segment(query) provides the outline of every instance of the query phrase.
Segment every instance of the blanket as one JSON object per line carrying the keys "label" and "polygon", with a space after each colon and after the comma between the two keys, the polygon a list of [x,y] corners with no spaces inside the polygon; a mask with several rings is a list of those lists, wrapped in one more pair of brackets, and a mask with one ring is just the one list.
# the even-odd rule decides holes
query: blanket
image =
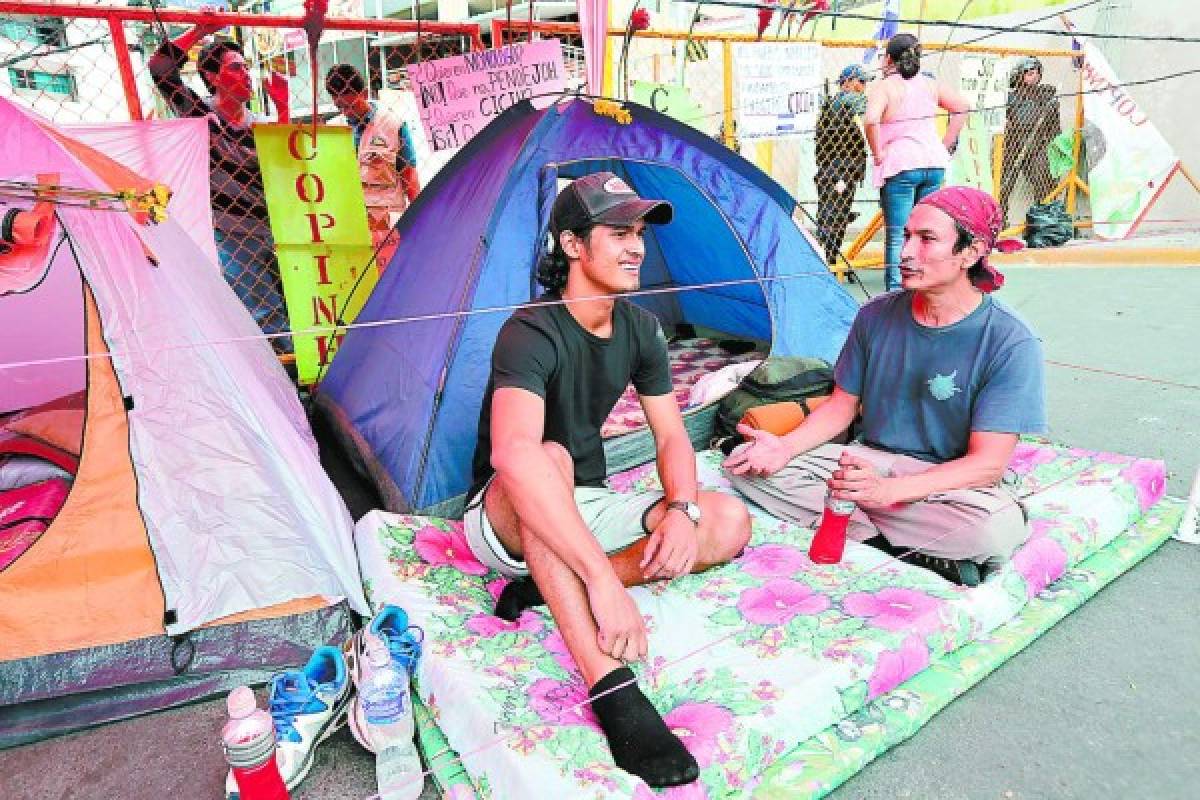
{"label": "blanket", "polygon": [[[841,565],[815,566],[805,555],[812,533],[755,510],[751,545],[739,560],[703,574],[631,590],[648,621],[652,658],[638,669],[642,687],[701,765],[701,782],[665,793],[669,797],[716,797],[743,793],[769,778],[773,785],[795,787],[796,771],[770,772],[796,762],[796,750],[838,724],[877,712],[899,686],[999,631],[1065,574],[1140,521],[1163,494],[1165,470],[1160,462],[1023,442],[1011,466],[1024,477],[1031,537],[1006,566],[975,589],[965,589],[852,542]],[[644,783],[616,768],[585,701],[586,690],[548,615],[532,610],[510,624],[487,613],[503,582],[472,558],[456,522],[374,513],[360,521],[356,533],[361,565],[372,603],[400,603],[425,630],[429,646],[417,674],[418,693],[431,719],[460,757],[473,785],[482,796],[651,797]],[[709,489],[728,489],[718,469],[719,454],[702,453],[697,461],[701,480]],[[616,490],[644,488],[656,481],[652,468],[641,468],[613,480]]]}

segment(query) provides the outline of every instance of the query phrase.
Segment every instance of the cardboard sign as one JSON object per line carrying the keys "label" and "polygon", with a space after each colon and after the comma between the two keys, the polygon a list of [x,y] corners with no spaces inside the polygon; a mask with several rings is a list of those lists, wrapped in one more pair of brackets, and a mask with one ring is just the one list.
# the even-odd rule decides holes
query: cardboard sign
{"label": "cardboard sign", "polygon": [[456,149],[462,146],[499,114],[516,103],[536,95],[563,92],[566,87],[566,76],[560,40],[552,39],[469,53],[414,65],[408,68],[408,74],[427,139],[433,152]]}
{"label": "cardboard sign", "polygon": [[811,137],[817,121],[822,81],[822,46],[814,43],[756,42],[734,44],[734,69],[737,98],[737,136],[742,139],[767,138]]}
{"label": "cardboard sign", "polygon": [[[378,280],[358,166],[350,128],[318,126],[315,139],[309,125],[257,125],[254,130],[268,211],[292,331],[333,327],[353,321]],[[320,377],[342,341],[345,330],[293,335],[299,382],[312,383]]]}

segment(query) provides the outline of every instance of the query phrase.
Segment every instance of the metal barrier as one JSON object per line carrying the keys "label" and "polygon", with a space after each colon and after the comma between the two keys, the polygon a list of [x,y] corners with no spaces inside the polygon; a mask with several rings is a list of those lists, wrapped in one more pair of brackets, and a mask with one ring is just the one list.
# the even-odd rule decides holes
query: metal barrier
{"label": "metal barrier", "polygon": [[[606,91],[619,98],[634,99],[639,83],[681,85],[701,111],[687,122],[755,161],[799,201],[802,217],[797,221],[814,231],[833,269],[840,274],[848,267],[881,267],[882,255],[863,256],[865,248],[882,230],[878,191],[865,183],[867,154],[858,125],[836,111],[843,103],[826,106],[814,127],[788,138],[764,141],[745,138],[737,132],[736,44],[764,42],[811,43],[807,36],[789,39],[744,34],[646,30],[633,32],[625,48],[626,30],[614,28],[607,33],[613,64]],[[973,125],[979,125],[990,153],[975,177],[1003,203],[1014,233],[1032,204],[1062,198],[1070,214],[1080,217],[1080,194],[1088,191],[1079,174],[1083,118],[1081,80],[1071,64],[1077,51],[923,42],[924,68],[932,69],[941,81],[958,86],[964,78],[1002,83],[999,101],[986,104],[984,90],[971,93]],[[863,51],[879,44],[869,40],[812,41],[822,46],[819,89],[826,103],[838,95],[837,76],[848,65],[861,64]],[[507,43],[528,40],[531,36],[561,38],[566,44],[577,44],[581,38],[577,24],[495,19],[492,23],[492,41]],[[1010,99],[1007,75],[1016,59],[1036,56],[1043,64],[1043,95]],[[1061,130],[1069,134],[1072,165],[1065,175],[1052,177],[1045,148],[1050,138]],[[857,234],[843,249],[846,230]]]}
{"label": "metal barrier", "polygon": [[[151,61],[166,37],[174,41],[200,23],[229,26],[222,32],[241,47],[254,91],[249,108],[260,115],[273,110],[266,91],[272,73],[286,75],[288,104],[292,121],[331,116],[337,112],[324,88],[325,72],[336,63],[354,64],[367,80],[373,99],[382,91],[407,88],[404,67],[426,60],[483,48],[479,25],[397,20],[329,18],[314,70],[298,17],[0,1],[0,94],[14,99],[55,123],[88,123],[136,120],[174,115],[203,116],[210,110],[199,103],[211,93],[203,86],[195,63],[199,47],[158,60],[158,81],[151,74]],[[217,249],[225,277],[268,334],[289,330],[253,141],[247,128],[230,125],[210,114],[212,202]],[[424,140],[414,108],[407,116],[420,159]],[[395,91],[396,103],[410,102],[409,92]],[[313,99],[314,82],[318,90],[315,110]]]}

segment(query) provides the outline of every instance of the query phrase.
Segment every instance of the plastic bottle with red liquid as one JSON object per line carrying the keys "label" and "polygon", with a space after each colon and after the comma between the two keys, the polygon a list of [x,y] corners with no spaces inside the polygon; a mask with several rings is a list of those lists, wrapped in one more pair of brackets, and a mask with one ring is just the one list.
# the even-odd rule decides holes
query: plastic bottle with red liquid
{"label": "plastic bottle with red liquid", "polygon": [[258,708],[254,694],[248,687],[240,686],[231,691],[227,699],[228,721],[222,730],[222,742],[224,751],[238,789],[238,800],[291,800],[276,762],[276,737],[271,715],[266,711]]}
{"label": "plastic bottle with red liquid", "polygon": [[810,546],[809,557],[812,562],[819,564],[835,564],[841,561],[845,545],[848,520],[857,507],[853,501],[835,499],[830,491],[826,496],[822,518]]}

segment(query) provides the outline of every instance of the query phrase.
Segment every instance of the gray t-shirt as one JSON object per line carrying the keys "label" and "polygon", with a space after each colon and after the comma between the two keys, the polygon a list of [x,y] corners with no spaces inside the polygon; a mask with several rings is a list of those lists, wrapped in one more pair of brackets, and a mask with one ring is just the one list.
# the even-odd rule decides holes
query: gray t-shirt
{"label": "gray t-shirt", "polygon": [[1042,349],[1033,331],[1010,309],[987,294],[978,308],[961,321],[939,329],[920,325],[911,316],[912,292],[900,291],[877,297],[860,309],[835,367],[835,383],[845,391],[862,399],[862,441],[868,446],[937,463],[965,456],[971,432],[1040,433],[1046,431]]}

